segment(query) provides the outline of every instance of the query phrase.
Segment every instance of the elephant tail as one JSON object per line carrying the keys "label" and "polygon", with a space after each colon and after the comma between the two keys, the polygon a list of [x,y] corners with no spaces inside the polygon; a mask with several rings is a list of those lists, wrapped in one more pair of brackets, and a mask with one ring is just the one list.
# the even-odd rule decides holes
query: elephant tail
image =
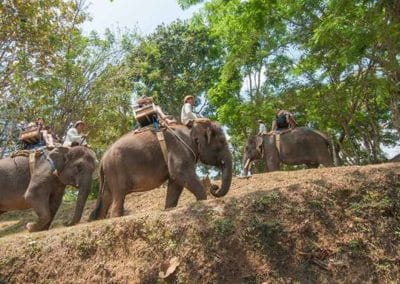
{"label": "elephant tail", "polygon": [[100,179],[100,189],[98,193],[96,205],[95,209],[91,212],[89,221],[90,220],[97,220],[99,215],[100,210],[102,206],[102,198],[104,193],[105,183],[103,166],[101,163],[100,168],[100,175],[99,173]]}

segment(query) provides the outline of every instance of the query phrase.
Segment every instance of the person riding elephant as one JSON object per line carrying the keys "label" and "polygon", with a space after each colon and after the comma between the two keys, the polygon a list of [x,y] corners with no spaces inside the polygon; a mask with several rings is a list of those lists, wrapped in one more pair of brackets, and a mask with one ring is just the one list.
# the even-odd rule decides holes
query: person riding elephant
{"label": "person riding elephant", "polygon": [[181,113],[181,122],[182,124],[190,127],[193,121],[194,120],[198,118],[198,117],[194,112],[193,114],[194,98],[192,95],[186,95],[184,99],[184,105],[182,106]]}
{"label": "person riding elephant", "polygon": [[[206,193],[196,174],[196,165],[199,160],[205,164],[218,167],[222,173],[222,183],[220,188],[214,184],[210,190],[212,195],[219,197],[226,195],[230,187],[232,176],[232,159],[226,138],[220,126],[207,119],[200,119],[193,122],[192,128],[177,124],[166,129],[160,139],[159,133],[154,130],[150,130],[137,133],[128,133],[116,141],[104,154],[100,163],[100,173],[101,189],[98,197],[96,209],[91,213],[91,219],[101,219],[106,217],[111,205],[111,217],[123,216],[124,195],[133,192],[147,191],[158,187],[168,180],[165,208],[176,207],[184,186],[199,200],[206,200]],[[162,144],[164,140],[166,152],[164,152]]]}
{"label": "person riding elephant", "polygon": [[282,109],[277,109],[276,115],[275,118],[272,123],[271,130],[273,132],[285,130],[290,128],[291,129],[296,128],[297,124],[293,116],[293,114],[286,110]]}
{"label": "person riding elephant", "polygon": [[267,134],[267,129],[264,122],[260,119],[258,121],[258,127],[259,125],[258,130],[259,128],[257,135],[260,136]]}
{"label": "person riding elephant", "polygon": [[83,146],[72,147],[74,148],[57,147],[53,150],[33,153],[30,157],[16,153],[15,157],[10,157],[0,160],[0,214],[8,211],[32,208],[38,216],[38,221],[33,223],[28,223],[27,228],[30,232],[46,230],[50,227],[52,221],[61,203],[66,186],[69,185],[79,188],[78,197],[74,215],[68,225],[73,225],[80,221],[85,203],[91,188],[92,176],[95,169],[96,156],[94,152],[88,148]]}
{"label": "person riding elephant", "polygon": [[[50,148],[54,148],[54,142],[52,136],[45,125],[45,121],[43,117],[38,117],[35,122],[32,122],[27,125],[25,129],[21,134],[20,139],[23,144],[22,148],[27,150],[36,149],[41,147],[46,146]],[[31,137],[33,135],[36,137]]]}
{"label": "person riding elephant", "polygon": [[86,140],[87,134],[82,133],[85,129],[86,125],[83,121],[79,120],[74,125],[74,127],[71,127],[67,132],[63,146],[67,147],[71,147],[79,145],[85,145],[87,144]]}
{"label": "person riding elephant", "polygon": [[318,131],[303,127],[297,127],[291,131],[282,133],[279,135],[271,134],[260,136],[252,136],[247,139],[244,150],[243,163],[243,175],[246,176],[251,162],[260,159],[264,159],[268,172],[279,170],[281,163],[295,165],[305,164],[309,167],[313,168],[318,167],[321,163],[325,166],[333,166],[332,155],[330,151],[330,146],[328,138]]}

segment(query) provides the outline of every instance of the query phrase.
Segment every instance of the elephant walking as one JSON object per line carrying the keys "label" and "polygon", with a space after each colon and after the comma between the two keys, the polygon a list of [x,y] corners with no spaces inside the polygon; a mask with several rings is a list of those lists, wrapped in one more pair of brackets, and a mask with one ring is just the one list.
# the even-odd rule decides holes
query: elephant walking
{"label": "elephant walking", "polygon": [[92,178],[95,167],[96,157],[93,151],[83,146],[78,146],[71,148],[59,147],[49,152],[45,151],[35,159],[34,169],[30,169],[30,165],[29,158],[25,156],[17,156],[13,158],[7,158],[0,160],[0,213],[15,210],[20,210],[32,208],[38,216],[38,221],[34,223],[27,223],[27,229],[31,232],[44,230],[48,229],[61,203],[66,185],[74,186],[79,188],[79,193],[74,215],[69,225],[77,224],[80,221],[85,203],[91,188]]}
{"label": "elephant walking", "polygon": [[196,164],[198,160],[206,164],[215,166],[220,168],[222,172],[222,184],[220,189],[214,184],[211,189],[211,194],[217,197],[223,196],[229,191],[232,175],[232,160],[227,141],[221,127],[207,119],[195,120],[192,129],[182,125],[172,126],[163,132],[167,150],[166,158],[164,158],[162,149],[156,133],[153,129],[139,133],[128,133],[115,142],[107,151],[101,160],[100,171],[101,190],[98,197],[97,208],[91,213],[91,219],[101,219],[106,217],[111,206],[111,217],[123,216],[123,205],[126,194],[133,192],[147,191],[158,187],[168,180],[165,208],[175,207],[184,187],[194,194],[198,201],[206,198],[206,193],[201,183],[196,176]]}
{"label": "elephant walking", "polygon": [[330,145],[328,139],[321,132],[304,127],[299,127],[286,132],[281,133],[279,136],[271,134],[260,136],[255,136],[249,137],[246,143],[244,152],[243,163],[244,174],[247,175],[251,161],[259,159],[264,159],[267,167],[267,171],[278,171],[281,163],[295,165],[305,164],[309,167],[313,168],[318,167],[321,163],[325,166],[333,166],[332,155],[330,151]]}

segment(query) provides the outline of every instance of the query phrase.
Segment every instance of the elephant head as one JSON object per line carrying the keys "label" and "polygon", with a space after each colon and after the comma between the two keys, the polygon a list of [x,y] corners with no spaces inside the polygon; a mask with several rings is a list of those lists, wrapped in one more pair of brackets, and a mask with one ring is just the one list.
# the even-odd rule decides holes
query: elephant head
{"label": "elephant head", "polygon": [[250,163],[254,160],[260,159],[262,158],[264,149],[263,148],[263,138],[260,136],[250,136],[247,140],[244,149],[243,162],[242,160],[243,164],[244,175],[248,176],[247,175],[250,165]]}
{"label": "elephant head", "polygon": [[191,133],[191,138],[196,146],[197,147],[197,151],[200,161],[208,165],[216,166],[221,169],[222,177],[222,181],[221,188],[215,185],[212,186],[210,191],[213,196],[220,197],[226,195],[230,187],[232,176],[232,158],[226,138],[221,127],[207,119],[199,119],[194,121]]}
{"label": "elephant head", "polygon": [[88,148],[83,146],[77,146],[72,148],[60,147],[56,148],[49,153],[49,157],[54,163],[57,170],[56,174],[63,185],[70,185],[79,188],[79,192],[74,215],[71,221],[66,225],[73,225],[79,222],[81,218],[84,206],[90,191],[92,182],[92,177],[96,164],[96,157],[94,152]]}

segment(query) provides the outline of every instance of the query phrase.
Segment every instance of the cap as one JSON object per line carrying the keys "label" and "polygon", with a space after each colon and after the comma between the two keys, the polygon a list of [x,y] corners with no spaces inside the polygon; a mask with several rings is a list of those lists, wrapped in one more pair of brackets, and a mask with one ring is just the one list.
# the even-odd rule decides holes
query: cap
{"label": "cap", "polygon": [[194,99],[194,96],[190,95],[186,95],[188,96],[185,96],[183,101],[185,104],[187,100],[190,99]]}
{"label": "cap", "polygon": [[85,124],[83,121],[80,120],[78,121],[74,124],[74,127],[76,127],[80,124],[86,125]]}

